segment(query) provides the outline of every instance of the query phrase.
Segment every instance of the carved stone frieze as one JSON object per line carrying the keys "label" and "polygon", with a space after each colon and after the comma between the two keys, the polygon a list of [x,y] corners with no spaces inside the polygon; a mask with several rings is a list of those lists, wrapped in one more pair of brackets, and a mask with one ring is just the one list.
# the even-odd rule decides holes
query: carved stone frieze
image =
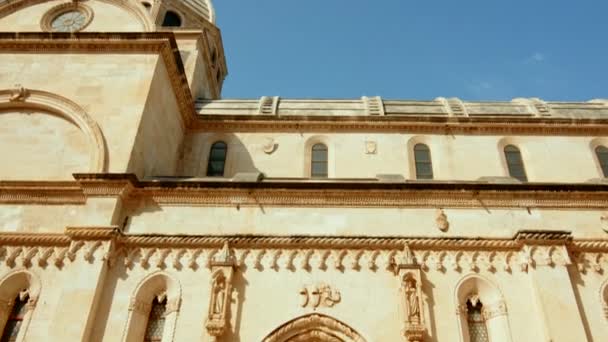
{"label": "carved stone frieze", "polygon": [[341,294],[338,290],[334,289],[329,285],[324,283],[319,283],[321,284],[316,284],[307,286],[303,286],[299,293],[301,297],[301,307],[309,307],[313,309],[320,307],[325,307],[330,308],[332,307],[341,301]]}

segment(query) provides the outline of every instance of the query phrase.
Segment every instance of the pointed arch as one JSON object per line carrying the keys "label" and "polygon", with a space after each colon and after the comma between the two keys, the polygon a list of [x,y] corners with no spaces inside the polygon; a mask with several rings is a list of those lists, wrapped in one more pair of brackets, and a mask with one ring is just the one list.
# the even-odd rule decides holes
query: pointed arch
{"label": "pointed arch", "polygon": [[345,324],[331,317],[322,314],[314,313],[294,319],[284,324],[275,330],[262,340],[265,342],[301,342],[313,340],[319,340],[331,342],[365,342],[365,339],[357,332]]}
{"label": "pointed arch", "polygon": [[181,302],[181,287],[178,281],[172,276],[164,272],[157,272],[149,275],[142,280],[137,286],[131,298],[126,328],[123,334],[123,341],[143,341],[148,326],[148,322],[154,303],[160,303],[164,305],[164,327],[162,335],[162,342],[172,341],[173,339],[176,321]]}
{"label": "pointed arch", "polygon": [[464,277],[457,285],[455,296],[461,336],[461,341],[466,342],[475,341],[472,337],[470,330],[473,325],[483,325],[484,329],[489,337],[489,341],[512,341],[507,314],[507,308],[501,292],[495,283],[486,278],[476,274],[472,274]]}
{"label": "pointed arch", "polygon": [[21,300],[21,305],[25,305],[21,311],[23,315],[20,319],[19,325],[17,331],[13,331],[17,336],[17,341],[24,341],[27,330],[32,317],[33,311],[38,300],[41,286],[39,278],[34,274],[25,270],[18,270],[5,275],[0,281],[0,305],[5,308],[11,308],[11,310],[0,310],[0,335],[5,336],[7,325],[10,320],[10,316],[17,302]]}

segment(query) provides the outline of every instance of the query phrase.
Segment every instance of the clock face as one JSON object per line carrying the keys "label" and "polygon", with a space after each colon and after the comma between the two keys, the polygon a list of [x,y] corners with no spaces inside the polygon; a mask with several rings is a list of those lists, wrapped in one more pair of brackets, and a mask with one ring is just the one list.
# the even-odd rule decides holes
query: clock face
{"label": "clock face", "polygon": [[53,31],[60,32],[75,32],[83,28],[87,22],[87,18],[85,14],[78,10],[70,10],[57,15],[51,22],[51,27]]}

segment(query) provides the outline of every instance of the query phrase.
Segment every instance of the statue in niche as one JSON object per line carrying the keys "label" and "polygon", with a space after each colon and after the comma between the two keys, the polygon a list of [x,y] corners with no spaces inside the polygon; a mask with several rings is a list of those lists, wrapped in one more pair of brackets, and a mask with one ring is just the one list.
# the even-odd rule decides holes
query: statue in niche
{"label": "statue in niche", "polygon": [[226,292],[226,288],[225,279],[221,276],[216,278],[213,288],[213,295],[212,299],[211,312],[213,317],[221,317],[223,313],[225,296]]}
{"label": "statue in niche", "polygon": [[413,323],[420,323],[420,308],[419,299],[416,286],[416,280],[409,277],[404,280],[404,288],[406,303],[407,321]]}

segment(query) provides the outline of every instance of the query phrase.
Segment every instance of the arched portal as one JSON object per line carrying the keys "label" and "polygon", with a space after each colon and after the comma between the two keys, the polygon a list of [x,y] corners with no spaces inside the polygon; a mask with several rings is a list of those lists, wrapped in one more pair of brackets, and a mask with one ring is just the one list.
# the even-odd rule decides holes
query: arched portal
{"label": "arched portal", "polygon": [[266,337],[262,342],[355,342],[365,342],[365,339],[354,330],[345,324],[331,317],[316,313],[297,318],[286,323],[275,330]]}

